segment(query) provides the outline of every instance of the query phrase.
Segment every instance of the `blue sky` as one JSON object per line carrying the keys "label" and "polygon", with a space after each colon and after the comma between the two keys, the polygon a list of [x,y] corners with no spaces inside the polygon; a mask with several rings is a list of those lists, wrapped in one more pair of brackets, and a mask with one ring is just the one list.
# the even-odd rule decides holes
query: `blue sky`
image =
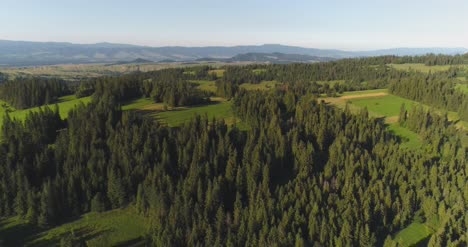
{"label": "blue sky", "polygon": [[333,48],[349,50],[367,50],[381,48],[404,47],[468,47],[468,0],[462,0],[327,0],[239,0],[235,1],[217,0],[125,0],[1,0],[0,17],[0,39],[43,41],[64,41],[76,43],[89,43],[102,42],[125,43],[154,46],[176,45],[191,46],[230,45],[249,45],[269,43],[276,43],[321,48]]}

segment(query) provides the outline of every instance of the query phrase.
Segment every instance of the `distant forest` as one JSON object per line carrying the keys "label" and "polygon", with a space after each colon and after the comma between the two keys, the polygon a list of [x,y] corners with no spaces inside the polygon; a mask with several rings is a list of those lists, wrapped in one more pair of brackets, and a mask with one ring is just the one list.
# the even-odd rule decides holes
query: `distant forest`
{"label": "distant forest", "polygon": [[[402,149],[400,138],[388,131],[382,121],[371,117],[365,108],[356,114],[327,104],[318,99],[321,94],[332,96],[348,91],[387,88],[394,94],[439,108],[457,112],[463,120],[468,120],[468,96],[455,90],[455,81],[461,70],[455,67],[445,72],[426,74],[414,71],[402,71],[391,68],[388,63],[421,63],[429,65],[449,65],[466,63],[466,56],[429,55],[420,57],[401,57],[389,56],[307,64],[226,66],[222,77],[212,76],[209,65],[89,79],[74,88],[59,79],[20,78],[0,84],[0,98],[18,109],[54,103],[58,97],[72,93],[79,97],[92,96],[92,103],[74,108],[66,120],[61,120],[57,106],[48,106],[30,114],[23,120],[13,119],[6,113],[1,129],[0,156],[0,216],[20,216],[38,227],[49,228],[87,212],[100,212],[134,204],[140,214],[151,220],[150,233],[147,237],[148,244],[156,246],[398,246],[391,236],[413,222],[436,222],[436,231],[428,240],[428,246],[467,246],[468,206],[468,149],[462,145],[456,126],[444,116],[419,107],[408,111],[402,106],[399,123],[424,136],[423,150]],[[121,110],[121,105],[128,100],[146,97],[169,106],[190,106],[209,102],[210,96],[220,96],[232,101],[235,115],[250,127],[247,131],[228,125],[224,120],[198,116],[179,127],[172,128],[135,112]],[[259,83],[263,81],[278,81],[283,85],[269,91],[246,91],[239,86],[243,83]],[[216,93],[201,91],[191,80],[216,80]],[[331,86],[320,81],[343,80]]]}

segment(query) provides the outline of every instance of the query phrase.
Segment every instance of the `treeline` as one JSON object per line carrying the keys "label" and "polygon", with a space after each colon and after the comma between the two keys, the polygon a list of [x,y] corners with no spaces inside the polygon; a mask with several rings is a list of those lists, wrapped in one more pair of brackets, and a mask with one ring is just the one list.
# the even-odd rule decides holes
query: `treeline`
{"label": "treeline", "polygon": [[64,81],[57,79],[31,78],[20,78],[0,84],[0,98],[7,102],[17,109],[21,109],[44,105],[45,104],[50,104],[56,102],[59,97],[69,93],[69,89]]}
{"label": "treeline", "polygon": [[103,77],[92,79],[82,83],[77,93],[77,97],[92,95],[96,99],[112,97],[117,101],[121,103],[130,100],[142,97],[150,97],[156,102],[161,102],[171,106],[194,105],[209,102],[208,94],[197,89],[195,84],[189,82],[187,78],[190,78],[194,75],[184,75],[184,69],[167,69],[163,70],[143,73],[139,72],[134,73],[117,77]]}
{"label": "treeline", "polygon": [[[411,72],[399,71],[391,68],[383,64],[378,66],[370,66],[368,60],[350,59],[346,59],[337,61],[325,63],[304,64],[272,65],[258,65],[236,66],[225,67],[224,76],[216,81],[217,89],[217,94],[223,97],[233,97],[239,90],[239,85],[243,83],[251,83],[255,84],[264,81],[277,81],[285,84],[289,86],[312,83],[314,84],[311,88],[316,94],[325,93],[331,94],[346,91],[374,89],[387,87],[391,80],[394,80],[409,76]],[[316,83],[335,80],[341,80],[345,83],[337,83],[331,86],[327,83]]]}
{"label": "treeline", "polygon": [[462,55],[454,55],[432,54],[428,54],[423,56],[404,56],[400,57],[392,56],[393,59],[390,63],[402,64],[407,63],[420,63],[424,64],[428,66],[443,65],[453,65],[468,64],[468,54]]}
{"label": "treeline", "polygon": [[438,246],[455,245],[466,245],[466,179],[467,150],[461,146],[456,135],[439,140],[439,148],[425,154],[400,148],[397,138],[386,132],[383,123],[369,118],[366,110],[356,115],[316,102],[311,95],[300,95],[290,91],[277,90],[270,92],[243,92],[235,100],[235,113],[253,128],[247,133],[227,126],[223,121],[198,117],[176,129],[169,128],[130,112],[121,112],[113,97],[98,98],[88,106],[83,105],[72,111],[66,123],[61,121],[56,110],[46,109],[27,117],[25,123],[6,118],[2,130],[0,178],[1,216],[17,215],[43,227],[52,226],[67,218],[91,211],[102,211],[134,203],[139,213],[149,218],[151,223],[149,240],[155,246],[249,246],[290,245],[359,246],[392,245],[391,236],[414,221],[439,221],[433,227],[439,231],[430,240]]}
{"label": "treeline", "polygon": [[413,76],[409,78],[402,78],[401,80],[397,80],[391,83],[389,87],[389,91],[394,94],[416,101],[445,110],[457,112],[462,120],[468,121],[468,95],[461,91],[456,89],[456,83],[455,81],[440,74],[435,74],[431,75],[427,75]]}
{"label": "treeline", "polygon": [[355,59],[348,59],[353,61],[358,62],[363,66],[374,65],[397,64],[414,63],[419,63],[424,64],[428,66],[443,65],[453,65],[468,64],[468,53],[463,55],[454,55],[432,54],[428,54],[420,56],[400,56],[390,55],[384,56],[370,57]]}

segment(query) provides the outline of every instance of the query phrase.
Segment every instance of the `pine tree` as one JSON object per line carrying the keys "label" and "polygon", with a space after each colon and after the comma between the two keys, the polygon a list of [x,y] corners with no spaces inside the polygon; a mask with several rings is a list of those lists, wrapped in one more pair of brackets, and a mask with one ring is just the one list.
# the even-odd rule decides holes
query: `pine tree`
{"label": "pine tree", "polygon": [[30,190],[28,193],[27,200],[27,205],[28,207],[26,215],[26,219],[29,223],[34,225],[37,224],[38,219],[37,204],[37,200],[35,196],[33,191]]}
{"label": "pine tree", "polygon": [[38,222],[39,226],[44,227],[48,227],[54,224],[55,222],[56,211],[55,206],[55,199],[52,186],[50,182],[51,181],[49,181],[44,184],[43,189],[40,195],[40,209],[38,218]]}

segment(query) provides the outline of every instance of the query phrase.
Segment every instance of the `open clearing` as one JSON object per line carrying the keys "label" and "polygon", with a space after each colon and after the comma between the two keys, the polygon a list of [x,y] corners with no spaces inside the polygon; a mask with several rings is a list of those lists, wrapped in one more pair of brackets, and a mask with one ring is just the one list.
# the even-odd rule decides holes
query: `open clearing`
{"label": "open clearing", "polygon": [[224,71],[226,70],[222,69],[213,69],[215,70],[211,70],[207,73],[211,74],[215,74],[216,76],[216,77],[220,78],[224,76]]}
{"label": "open clearing", "polygon": [[210,92],[216,93],[217,89],[216,86],[215,81],[203,80],[191,80],[190,82],[198,84],[197,88],[200,90]]}
{"label": "open clearing", "polygon": [[412,223],[407,227],[399,232],[398,233],[395,237],[394,240],[396,240],[400,245],[401,246],[415,246],[415,245],[429,237],[433,232],[429,227],[423,224],[419,223]]}
{"label": "open clearing", "polygon": [[[0,72],[8,75],[9,77],[14,78],[24,76],[36,76],[54,78],[60,78],[71,81],[79,80],[83,78],[106,76],[112,76],[140,71],[144,72],[172,68],[183,68],[193,66],[201,66],[206,65],[216,67],[226,64],[220,62],[214,63],[198,62],[191,63],[175,62],[173,63],[154,63],[132,64],[70,64],[43,66],[17,67],[0,67]],[[216,73],[218,77],[222,77],[224,70],[210,70],[214,73]]]}
{"label": "open clearing", "polygon": [[456,85],[455,89],[463,92],[466,94],[468,94],[468,84],[459,84],[457,85]]}
{"label": "open clearing", "polygon": [[175,108],[174,110],[161,112],[154,115],[154,116],[158,121],[166,123],[171,127],[175,127],[179,126],[193,118],[196,115],[207,116],[210,120],[213,118],[220,119],[224,119],[228,125],[236,124],[240,128],[246,127],[240,124],[240,120],[234,117],[232,106],[232,102],[228,101],[224,101],[207,105],[190,107],[185,107]]}
{"label": "open clearing", "polygon": [[366,107],[371,114],[375,116],[382,117],[393,117],[399,115],[402,104],[405,104],[406,109],[410,109],[419,103],[409,100],[393,95],[382,93],[375,93],[373,94],[363,95],[343,96],[344,100],[346,100],[350,103],[363,108]]}
{"label": "open clearing", "polygon": [[134,211],[133,207],[128,207],[124,209],[118,209],[101,213],[89,213],[84,215],[72,222],[61,225],[54,228],[43,230],[28,224],[23,220],[16,217],[8,218],[0,220],[0,239],[3,239],[6,246],[58,246],[62,238],[67,237],[73,234],[75,239],[87,246],[113,246],[126,245],[141,246],[142,237],[148,232],[147,223],[144,217],[140,216]]}
{"label": "open clearing", "polygon": [[122,110],[133,110],[152,117],[162,123],[164,123],[171,127],[175,127],[179,126],[193,118],[196,115],[207,116],[210,120],[213,118],[220,119],[224,119],[227,125],[231,125],[235,124],[240,129],[245,130],[249,128],[235,117],[232,108],[232,102],[219,97],[210,97],[211,103],[206,105],[193,106],[189,107],[177,107],[173,108],[169,107],[169,110],[164,110],[164,103],[154,103],[150,98],[139,99],[129,102],[122,106]]}
{"label": "open clearing", "polygon": [[398,124],[398,117],[402,103],[404,103],[407,109],[409,109],[419,103],[389,94],[387,90],[383,89],[379,89],[377,90],[346,92],[340,97],[332,97],[322,98],[326,102],[335,105],[341,108],[345,108],[347,104],[351,112],[359,112],[362,108],[367,108],[370,116],[380,118],[384,118],[389,130],[402,139],[402,147],[411,148],[417,148],[421,146],[422,142],[419,135],[403,127]]}
{"label": "open clearing", "polygon": [[[468,130],[468,123],[464,121],[460,121],[457,113],[435,109],[426,105],[394,95],[389,94],[387,90],[378,89],[380,90],[374,90],[350,92],[346,92],[340,97],[331,97],[321,98],[326,102],[344,109],[347,105],[351,112],[358,112],[363,108],[367,108],[370,116],[380,118],[385,118],[385,121],[388,125],[388,129],[401,138],[405,142],[401,145],[404,147],[415,148],[422,146],[421,138],[415,133],[403,127],[398,124],[398,116],[400,112],[401,105],[404,104],[407,110],[411,110],[412,107],[418,105],[430,110],[439,114],[447,113],[448,120],[455,122],[457,127],[461,129]],[[468,137],[463,139],[465,146],[468,146]]]}
{"label": "open clearing", "polygon": [[[87,104],[91,101],[91,97],[86,97],[77,99],[74,95],[64,96],[59,98],[57,104],[59,108],[59,112],[62,119],[66,119],[70,110],[82,103]],[[34,111],[38,111],[40,107],[36,107],[27,109],[20,110],[16,110],[10,106],[6,107],[10,110],[9,114],[11,118],[15,118],[21,120],[25,118],[27,114]],[[0,127],[3,122],[3,118],[6,113],[7,109],[3,107],[0,107]],[[0,104],[4,104],[9,105],[5,102],[0,100]],[[48,107],[54,108],[56,104],[52,104]]]}

